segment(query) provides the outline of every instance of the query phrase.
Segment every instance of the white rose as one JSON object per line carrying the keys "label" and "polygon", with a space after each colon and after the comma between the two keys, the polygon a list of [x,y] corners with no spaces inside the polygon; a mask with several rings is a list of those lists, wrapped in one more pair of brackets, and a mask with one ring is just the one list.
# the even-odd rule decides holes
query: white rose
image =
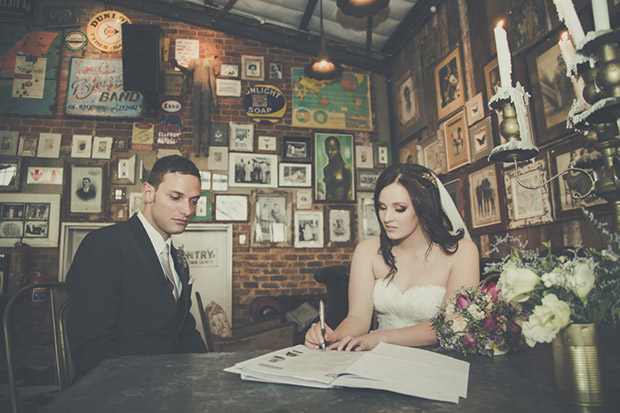
{"label": "white rose", "polygon": [[445,312],[446,316],[451,316],[455,311],[454,305],[452,304],[447,304]]}
{"label": "white rose", "polygon": [[570,307],[566,302],[559,300],[555,294],[549,294],[542,299],[542,304],[535,307],[532,314],[522,327],[522,332],[528,345],[532,347],[538,342],[551,342],[559,330],[569,324],[570,320]]}
{"label": "white rose", "polygon": [[535,273],[528,269],[517,267],[513,262],[509,262],[504,267],[497,284],[497,287],[500,291],[501,296],[508,301],[515,302],[523,302],[529,299],[529,294],[539,282],[540,278]]}
{"label": "white rose", "polygon": [[462,319],[457,319],[459,320],[455,320],[452,325],[452,330],[455,332],[462,332],[466,331],[467,326],[467,322],[466,321]]}
{"label": "white rose", "polygon": [[574,270],[574,274],[569,284],[570,287],[581,300],[585,302],[588,294],[592,289],[594,285],[595,281],[594,270],[589,264],[589,262],[581,262],[576,265]]}
{"label": "white rose", "polygon": [[485,316],[484,312],[483,312],[477,304],[471,304],[467,309],[467,311],[475,318],[473,319],[479,320],[483,319]]}
{"label": "white rose", "polygon": [[548,272],[550,273],[546,273],[541,276],[541,279],[543,283],[546,288],[549,288],[558,283],[559,277],[555,272]]}

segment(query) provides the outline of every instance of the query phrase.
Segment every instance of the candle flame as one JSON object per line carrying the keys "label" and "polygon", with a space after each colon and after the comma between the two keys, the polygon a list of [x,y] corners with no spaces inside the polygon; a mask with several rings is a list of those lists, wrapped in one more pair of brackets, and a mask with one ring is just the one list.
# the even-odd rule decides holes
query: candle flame
{"label": "candle flame", "polygon": [[561,36],[561,38],[563,41],[567,41],[569,37],[569,35],[568,31],[564,31]]}
{"label": "candle flame", "polygon": [[496,27],[498,28],[502,28],[504,23],[504,20],[500,20],[497,25]]}

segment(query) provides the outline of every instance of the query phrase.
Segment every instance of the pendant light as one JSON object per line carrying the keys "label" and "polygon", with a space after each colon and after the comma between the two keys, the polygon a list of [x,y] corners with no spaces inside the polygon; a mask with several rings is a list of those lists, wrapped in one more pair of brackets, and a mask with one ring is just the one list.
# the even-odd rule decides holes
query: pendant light
{"label": "pendant light", "polygon": [[355,17],[361,18],[371,16],[388,6],[390,0],[337,0],[337,6],[344,14]]}
{"label": "pendant light", "polygon": [[304,70],[305,76],[319,80],[329,80],[337,78],[342,75],[342,67],[338,64],[330,60],[327,53],[325,37],[323,29],[323,13],[322,0],[320,0],[320,40],[321,42],[319,52],[316,61],[306,66]]}

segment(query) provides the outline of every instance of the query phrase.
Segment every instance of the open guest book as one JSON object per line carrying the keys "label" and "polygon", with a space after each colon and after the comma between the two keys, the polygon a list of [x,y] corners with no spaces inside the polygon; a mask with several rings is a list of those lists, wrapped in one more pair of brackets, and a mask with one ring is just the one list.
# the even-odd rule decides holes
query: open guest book
{"label": "open guest book", "polygon": [[380,389],[423,398],[447,402],[458,403],[460,397],[466,398],[468,385],[469,363],[430,351],[416,348],[381,343],[372,350],[365,352],[343,352],[312,349],[299,345],[272,352],[237,364],[223,371],[239,374],[243,380],[247,380],[322,388],[346,387]]}

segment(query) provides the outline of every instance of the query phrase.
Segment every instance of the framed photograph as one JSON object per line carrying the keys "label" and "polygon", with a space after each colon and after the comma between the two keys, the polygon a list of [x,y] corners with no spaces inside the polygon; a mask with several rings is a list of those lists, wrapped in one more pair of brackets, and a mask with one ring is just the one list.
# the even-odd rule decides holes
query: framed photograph
{"label": "framed photograph", "polygon": [[260,56],[252,56],[242,55],[242,80],[264,80],[264,57]]}
{"label": "framed photograph", "polygon": [[357,191],[374,191],[377,181],[379,177],[383,171],[383,169],[356,169],[357,177]]}
{"label": "framed photograph", "polygon": [[375,168],[385,168],[391,164],[391,146],[389,142],[374,142],[374,153],[375,151],[374,164]]}
{"label": "framed photograph", "polygon": [[255,247],[259,246],[270,247],[292,246],[292,219],[291,196],[290,192],[280,191],[254,191],[252,195],[252,200],[251,205],[253,206],[251,226],[251,245]]}
{"label": "framed photograph", "polygon": [[61,194],[31,194],[21,193],[19,194],[3,194],[0,200],[0,247],[13,247],[18,242],[22,242],[32,247],[58,247],[60,218],[60,204]]}
{"label": "framed photograph", "polygon": [[179,72],[172,72],[166,71],[164,75],[164,80],[165,86],[164,95],[178,97],[183,95],[184,91],[184,77],[183,73]]}
{"label": "framed photograph", "polygon": [[210,148],[208,159],[208,170],[228,170],[228,166],[229,152],[227,147],[216,147],[218,146]]}
{"label": "framed photograph", "polygon": [[129,194],[129,217],[130,217],[144,209],[145,203],[141,192],[133,192]]}
{"label": "framed photograph", "polygon": [[114,152],[124,152],[128,151],[129,147],[129,141],[128,137],[116,137],[118,138],[114,138],[113,148]]}
{"label": "framed photograph", "polygon": [[19,137],[19,146],[17,152],[18,156],[25,157],[35,157],[36,155],[38,140],[38,136],[29,136],[23,135]]}
{"label": "framed photograph", "polygon": [[448,171],[453,170],[470,162],[471,161],[468,133],[468,129],[465,120],[464,111],[461,111],[445,122],[444,127],[444,135],[446,151],[447,167]]}
{"label": "framed photograph", "polygon": [[113,142],[114,139],[111,137],[94,137],[93,143],[92,156],[93,159],[110,159],[112,150]]}
{"label": "framed photograph", "polygon": [[277,139],[275,136],[257,136],[257,152],[264,153],[278,153]]}
{"label": "framed photograph", "polygon": [[38,158],[59,158],[60,152],[61,143],[61,139],[62,135],[57,133],[41,133],[39,136],[37,155]]}
{"label": "framed photograph", "polygon": [[296,192],[296,209],[311,209],[312,205],[312,189],[297,189]]}
{"label": "framed photograph", "polygon": [[485,91],[486,89],[487,98],[486,102],[488,102],[497,92],[501,85],[501,81],[499,75],[499,71],[497,58],[495,58],[489,62],[485,64],[484,69]]}
{"label": "framed photograph", "polygon": [[127,198],[126,187],[120,186],[113,186],[110,191],[111,195],[110,200],[111,203],[125,203],[127,202]]}
{"label": "framed photograph", "polygon": [[538,39],[550,30],[550,23],[547,15],[546,2],[535,0],[523,0],[520,4],[513,8],[509,14],[509,27],[510,33],[508,37],[511,43],[510,48],[514,56],[532,44]]}
{"label": "framed photograph", "polygon": [[282,161],[291,162],[312,162],[312,145],[311,138],[284,136],[282,142]]}
{"label": "framed photograph", "polygon": [[215,212],[214,217],[215,221],[219,221],[248,222],[248,208],[249,196],[245,194],[214,194],[214,210]]}
{"label": "framed photograph", "polygon": [[261,154],[252,153],[251,154],[230,152],[229,155],[229,185],[241,187],[273,188],[277,188],[278,168],[277,155]]}
{"label": "framed photograph", "polygon": [[484,118],[485,112],[483,100],[481,92],[471,99],[467,101],[465,106],[466,110],[467,120],[467,125],[470,126]]}
{"label": "framed photograph", "polygon": [[469,135],[471,154],[472,162],[488,156],[492,150],[494,141],[493,136],[492,118],[488,115],[483,121],[474,125],[469,128]]}
{"label": "framed photograph", "polygon": [[503,200],[503,182],[501,179],[501,166],[496,164],[491,164],[487,161],[483,160],[473,166],[468,175],[470,211],[471,216],[470,233],[474,235],[497,231],[505,229],[506,223],[506,211]]}
{"label": "framed photograph", "polygon": [[571,79],[566,76],[566,66],[562,57],[558,43],[560,32],[556,31],[554,35],[550,35],[547,40],[538,45],[526,55],[527,70],[530,77],[530,92],[532,96],[531,103],[535,115],[534,124],[536,135],[536,141],[539,145],[543,145],[571,132],[566,126],[566,120],[575,96]]}
{"label": "framed photograph", "polygon": [[332,202],[355,201],[354,192],[355,186],[353,148],[354,144],[353,135],[347,134],[315,133],[315,200]]}
{"label": "framed photograph", "polygon": [[136,161],[136,155],[132,155],[131,157],[127,158],[119,158],[115,160],[112,164],[112,168],[111,183],[119,185],[129,185],[135,183]]}
{"label": "framed photograph", "polygon": [[196,210],[194,215],[191,219],[191,222],[203,222],[210,221],[212,217],[211,207],[210,190],[203,190],[197,204]]}
{"label": "framed photograph", "polygon": [[[547,184],[535,190],[525,188],[519,184],[516,178],[516,173],[514,168],[504,171],[508,216],[508,227],[511,229],[526,227],[548,223],[553,221],[551,202]],[[524,164],[519,166],[519,180],[529,186],[539,186],[548,179],[548,173],[545,159],[541,159],[530,163]]]}
{"label": "framed photograph", "polygon": [[219,76],[224,77],[234,78],[238,78],[239,76],[239,66],[235,64],[222,64],[221,63]]}
{"label": "framed photograph", "polygon": [[294,248],[323,248],[324,244],[323,211],[295,211],[294,222]]}
{"label": "framed photograph", "polygon": [[438,175],[446,172],[447,169],[446,164],[446,156],[444,135],[444,131],[440,129],[434,134],[425,139],[421,142],[424,158],[424,165]]}
{"label": "framed photograph", "polygon": [[[580,207],[583,206],[591,210],[607,209],[609,205],[604,199],[597,196],[595,192],[583,199],[577,199],[573,198],[573,194],[584,194],[588,192],[591,186],[591,180],[581,172],[575,171],[571,171],[565,173],[552,181],[553,191],[553,202],[556,219],[579,218],[583,216]],[[589,156],[588,150],[584,148],[579,140],[574,140],[563,145],[554,148],[547,152],[552,176],[568,169],[574,161],[583,156]],[[586,170],[594,178],[594,171],[589,168],[581,168]]]}
{"label": "framed photograph", "polygon": [[252,152],[254,149],[254,124],[240,124],[232,122],[230,124],[230,136],[229,149],[232,151],[237,151]]}
{"label": "framed photograph", "polygon": [[463,106],[465,102],[464,97],[464,79],[461,66],[460,50],[458,46],[450,52],[434,69],[436,97],[437,104],[438,118],[440,120],[447,117],[454,112]]}
{"label": "framed photograph", "polygon": [[14,156],[17,154],[17,150],[19,142],[19,132],[13,131],[0,131],[0,156]]}
{"label": "framed photograph", "polygon": [[91,161],[84,164],[72,164],[65,169],[69,171],[69,175],[65,187],[64,196],[67,214],[63,214],[63,216],[78,220],[104,219],[107,215],[107,205],[109,189],[108,186],[108,169],[107,164],[103,161]]}
{"label": "framed photograph", "polygon": [[112,221],[117,222],[126,221],[128,218],[128,205],[124,203],[125,204],[111,204],[110,207],[110,214]]}
{"label": "framed photograph", "polygon": [[355,156],[356,154],[355,163],[357,168],[374,168],[373,146],[369,145],[355,145]]}
{"label": "framed photograph", "polygon": [[210,146],[217,146],[228,147],[229,143],[228,125],[224,124],[211,124]]}
{"label": "framed photograph", "polygon": [[401,77],[397,83],[397,109],[400,128],[402,130],[414,123],[420,115],[417,93],[418,95],[414,77],[411,70],[409,70]]}
{"label": "framed photograph", "polygon": [[21,165],[21,157],[2,157],[0,160],[0,192],[19,191],[20,187]]}
{"label": "framed photograph", "polygon": [[312,187],[312,164],[288,163],[281,162],[278,166],[279,170],[279,187]]}
{"label": "framed photograph", "polygon": [[416,163],[423,165],[425,164],[423,157],[423,151],[422,147],[419,143],[419,139],[412,139],[400,146],[398,152],[399,162],[402,164],[407,163],[411,164]]}
{"label": "framed photograph", "polygon": [[199,171],[201,179],[201,190],[210,190],[211,188],[211,177],[212,173],[209,171]]}
{"label": "framed photograph", "polygon": [[216,172],[212,173],[212,190],[214,191],[218,191],[223,192],[228,191],[228,176],[227,174],[215,173]]}
{"label": "framed photograph", "polygon": [[354,212],[354,206],[344,206],[326,205],[325,210],[325,232],[327,241],[326,244],[327,247],[352,246],[355,240],[353,220]]}
{"label": "framed photograph", "polygon": [[269,78],[271,79],[275,79],[279,80],[283,78],[283,68],[281,63],[270,63],[269,66]]}
{"label": "framed photograph", "polygon": [[461,216],[465,221],[467,220],[465,211],[466,199],[466,194],[464,190],[464,180],[463,175],[460,170],[459,171],[446,175],[441,179],[442,183],[453,200],[455,205]]}
{"label": "framed photograph", "polygon": [[72,139],[72,143],[71,158],[91,158],[92,142],[92,135],[73,135]]}
{"label": "framed photograph", "polygon": [[224,79],[216,78],[216,96],[223,97],[241,97],[241,81],[232,79]]}
{"label": "framed photograph", "polygon": [[380,235],[380,225],[375,211],[374,196],[374,192],[358,192],[357,196],[358,220],[358,232],[359,242],[369,237]]}

